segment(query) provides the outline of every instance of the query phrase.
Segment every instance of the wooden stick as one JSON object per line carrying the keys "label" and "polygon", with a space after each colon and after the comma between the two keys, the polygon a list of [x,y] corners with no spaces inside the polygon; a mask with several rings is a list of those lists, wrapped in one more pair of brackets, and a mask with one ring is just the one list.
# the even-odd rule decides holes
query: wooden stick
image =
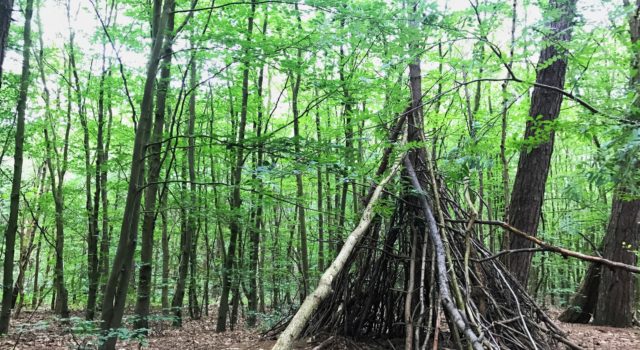
{"label": "wooden stick", "polygon": [[[638,267],[614,261],[599,257],[588,255],[552,245],[543,241],[542,240],[524,232],[504,222],[500,221],[476,220],[475,223],[479,224],[499,226],[523,238],[532,242],[548,251],[560,254],[565,257],[570,256],[582,260],[604,265],[608,267],[621,269],[633,273],[640,274],[640,268]],[[446,221],[456,223],[467,223],[467,220],[456,220],[446,219]]]}
{"label": "wooden stick", "polygon": [[[317,287],[314,292],[308,295],[284,331],[279,337],[272,350],[290,350],[294,341],[299,337],[310,318],[317,309],[321,302],[331,294],[332,290],[331,286],[334,278],[342,271],[350,255],[371,224],[372,220],[375,216],[374,209],[375,204],[382,194],[384,186],[391,180],[400,167],[405,153],[401,153],[397,158],[388,176],[381,181],[376,187],[370,200],[363,212],[360,222],[348,237],[338,255],[322,276]],[[406,141],[406,133],[403,141]]]}

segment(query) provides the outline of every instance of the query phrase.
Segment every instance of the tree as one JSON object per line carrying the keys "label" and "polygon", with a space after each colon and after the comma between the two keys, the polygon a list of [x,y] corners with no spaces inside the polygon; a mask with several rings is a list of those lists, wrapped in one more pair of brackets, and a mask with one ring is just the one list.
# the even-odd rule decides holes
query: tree
{"label": "tree", "polygon": [[[223,270],[222,291],[219,305],[216,329],[218,333],[226,330],[226,324],[229,302],[229,297],[233,284],[237,277],[234,270],[234,265],[236,257],[236,247],[238,243],[238,236],[241,231],[241,219],[240,214],[242,207],[241,191],[240,187],[242,180],[242,169],[245,161],[244,156],[244,144],[246,129],[248,108],[249,92],[249,77],[250,63],[248,55],[248,48],[245,47],[242,71],[242,77],[241,90],[242,88],[240,119],[237,128],[237,135],[235,157],[231,176],[232,182],[232,192],[230,201],[231,205],[232,217],[229,224],[230,234],[229,243],[225,257]],[[256,5],[254,0],[252,0],[250,13],[247,19],[247,28],[246,37],[247,45],[251,43]]]}
{"label": "tree", "polygon": [[[561,321],[577,323],[588,323],[593,315],[593,324],[621,327],[630,327],[634,319],[634,308],[636,288],[634,275],[624,271],[614,270],[591,264],[588,269],[578,290],[567,309],[560,317]],[[634,249],[637,245],[640,232],[640,197],[637,192],[638,188],[638,171],[640,164],[637,159],[638,146],[623,147],[617,154],[617,184],[614,191],[609,220],[602,244],[602,254],[604,258],[635,266],[637,259]],[[638,44],[640,37],[640,1],[637,1],[628,21],[632,53],[630,88],[636,94],[627,119],[637,123],[640,119],[640,51]],[[637,132],[637,126],[625,126],[623,135],[628,137],[630,133]],[[629,2],[625,0],[625,7],[631,8]]]}
{"label": "tree", "polygon": [[[149,329],[148,318],[151,299],[151,281],[155,223],[157,217],[156,200],[162,165],[162,141],[164,133],[167,95],[171,78],[172,46],[174,38],[175,2],[171,3],[172,8],[167,20],[167,25],[164,43],[160,79],[158,83],[152,136],[148,151],[149,155],[148,162],[147,187],[145,191],[145,211],[143,215],[141,242],[141,262],[139,271],[138,288],[135,308],[136,320],[134,325],[135,329]],[[165,150],[169,152],[169,146]]]}
{"label": "tree", "polygon": [[140,116],[137,125],[134,142],[128,188],[118,245],[104,294],[101,317],[102,321],[101,328],[107,337],[101,348],[105,350],[111,350],[115,348],[117,338],[109,332],[120,327],[124,311],[128,286],[133,267],[133,261],[137,240],[137,235],[144,170],[145,150],[149,139],[153,112],[152,105],[155,86],[155,79],[158,69],[168,15],[172,7],[172,1],[154,0],[154,9],[158,15],[154,19],[154,31],[151,50],[147,66],[146,77],[141,105]]}
{"label": "tree", "polygon": [[0,87],[2,83],[2,68],[4,60],[6,47],[7,47],[10,25],[12,18],[13,0],[1,0],[0,3]]}
{"label": "tree", "polygon": [[[33,12],[33,0],[27,0],[25,10],[25,22],[23,34],[23,58],[20,85],[17,106],[17,115],[13,161],[14,161],[10,200],[10,207],[9,216],[6,229],[4,234],[5,242],[5,252],[3,268],[2,302],[0,312],[0,334],[5,334],[8,332],[12,306],[13,302],[12,297],[13,275],[16,235],[18,228],[18,218],[20,207],[20,195],[23,163],[25,128],[25,117],[30,79],[31,24]],[[4,56],[4,45],[0,54]]]}
{"label": "tree", "polygon": [[[564,85],[567,63],[566,51],[560,44],[570,42],[575,14],[576,0],[551,0],[550,4],[548,29],[551,34],[545,38],[546,47],[541,51],[536,78],[536,85],[531,96],[531,104],[528,115],[531,119],[527,121],[524,137],[524,145],[521,150],[508,211],[508,223],[524,232],[537,233],[544,197],[545,187],[549,171],[555,136],[553,122],[558,118],[563,98],[562,94],[545,86],[563,89]],[[521,284],[526,286],[530,270],[532,253],[524,253],[508,255],[504,262]],[[507,235],[503,246],[512,249],[531,248],[531,243],[519,237],[511,237]]]}

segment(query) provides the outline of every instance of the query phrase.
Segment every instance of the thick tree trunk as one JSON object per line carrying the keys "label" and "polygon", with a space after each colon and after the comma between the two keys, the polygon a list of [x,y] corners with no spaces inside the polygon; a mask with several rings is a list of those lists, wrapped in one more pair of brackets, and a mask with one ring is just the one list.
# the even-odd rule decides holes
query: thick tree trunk
{"label": "thick tree trunk", "polygon": [[[25,12],[25,24],[23,34],[23,59],[20,86],[17,107],[17,121],[15,133],[15,141],[14,162],[10,201],[9,216],[4,236],[5,238],[5,251],[3,269],[2,302],[0,312],[0,334],[4,334],[8,333],[12,302],[13,273],[15,252],[15,243],[18,226],[18,220],[20,201],[20,189],[22,176],[23,158],[23,150],[25,127],[25,116],[30,74],[31,27],[31,22],[33,11],[33,0],[27,0]],[[4,55],[4,47],[2,53]]]}
{"label": "thick tree trunk", "polygon": [[602,265],[596,264],[590,264],[583,281],[577,292],[573,297],[567,309],[560,315],[558,319],[563,322],[574,323],[581,323],[585,324],[589,322],[595,311],[598,299],[598,293],[601,276]]}
{"label": "thick tree trunk", "polygon": [[[617,327],[627,327],[632,325],[634,313],[635,293],[635,277],[632,273],[618,269],[602,268],[598,290],[598,297],[593,324],[606,325]],[[637,258],[634,249],[637,249],[638,236],[640,232],[640,198],[630,200],[624,199],[627,193],[621,192],[614,197],[609,224],[603,246],[603,257],[609,259],[635,266]]]}
{"label": "thick tree trunk", "polygon": [[[536,234],[539,222],[544,196],[546,180],[548,176],[555,135],[552,122],[558,118],[563,98],[562,93],[541,87],[535,87],[532,94],[529,115],[533,120],[527,121],[524,139],[528,143],[521,151],[516,175],[508,212],[509,224],[525,232]],[[559,45],[551,44],[541,52],[538,64],[539,68],[536,79],[536,83],[563,89],[567,63],[566,54]],[[550,7],[555,11],[548,11],[553,15],[553,19],[549,24],[549,29],[552,33],[548,40],[560,43],[570,42],[575,12],[575,0],[551,0]],[[526,286],[533,253],[509,254],[505,260],[506,265],[521,284]],[[512,249],[531,248],[531,243],[519,237],[510,237],[508,235],[504,245]]]}
{"label": "thick tree trunk", "polygon": [[[574,296],[569,306],[561,316],[560,320],[565,322],[580,323],[587,323],[593,314],[595,324],[623,327],[632,325],[635,296],[635,278],[631,273],[616,269],[610,269],[591,264],[587,273],[578,291]],[[612,201],[612,208],[606,234],[603,240],[603,258],[631,265],[636,265],[636,256],[633,250],[637,249],[638,237],[640,233],[640,199],[637,194],[627,193],[625,184],[620,182]],[[631,87],[636,92],[640,90],[640,72],[638,68],[640,64],[640,52],[637,48],[637,44],[640,39],[640,21],[638,17],[640,6],[640,1],[635,1],[635,9],[629,19],[629,28],[633,51]],[[635,120],[640,120],[638,109],[640,105],[640,97],[636,97],[628,119]],[[640,165],[636,164],[619,164],[620,168],[632,167],[632,174],[636,175]],[[631,7],[629,1],[624,1],[626,7]],[[632,148],[628,151],[637,153],[637,149]],[[638,181],[631,178],[622,181]],[[630,186],[637,188],[637,182]]]}

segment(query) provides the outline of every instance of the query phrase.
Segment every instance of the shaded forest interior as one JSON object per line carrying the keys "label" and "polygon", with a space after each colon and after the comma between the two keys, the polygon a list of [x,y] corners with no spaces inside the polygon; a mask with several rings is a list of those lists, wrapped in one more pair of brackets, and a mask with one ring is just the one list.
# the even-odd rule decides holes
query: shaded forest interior
{"label": "shaded forest interior", "polygon": [[[524,349],[583,348],[558,325],[558,321],[624,328],[637,325],[637,263],[640,223],[640,0],[478,0],[458,1],[372,0],[242,1],[156,0],[146,2],[107,0],[0,0],[0,213],[2,277],[0,343],[18,347],[26,327],[35,332],[50,327],[73,337],[72,347],[112,350],[129,341],[143,346],[166,324],[180,331],[188,320],[210,320],[212,333],[246,330],[264,335],[274,350],[291,350],[301,338],[319,342],[315,349],[349,347],[339,342],[385,340],[391,348]],[[563,310],[555,320],[547,310]],[[51,321],[29,322],[45,314]]]}

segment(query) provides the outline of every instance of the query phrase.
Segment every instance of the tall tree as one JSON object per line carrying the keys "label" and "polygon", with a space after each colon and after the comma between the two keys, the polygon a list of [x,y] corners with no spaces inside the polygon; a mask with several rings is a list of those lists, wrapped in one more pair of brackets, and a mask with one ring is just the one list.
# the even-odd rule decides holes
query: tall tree
{"label": "tall tree", "polygon": [[150,137],[153,109],[153,100],[156,77],[161,57],[164,35],[169,13],[172,7],[173,0],[154,0],[154,13],[159,13],[154,18],[153,35],[150,55],[148,60],[143,94],[141,103],[140,116],[138,121],[134,140],[129,181],[118,245],[104,293],[101,318],[102,322],[101,327],[105,335],[105,340],[100,348],[106,350],[114,350],[117,339],[111,330],[119,328],[121,324],[127,297],[127,291],[133,268],[133,259],[136,248],[139,217],[145,158],[145,150]]}
{"label": "tall tree", "polygon": [[[249,72],[250,68],[249,53],[249,47],[245,47],[243,55],[242,82],[242,92],[240,118],[237,128],[235,159],[231,177],[232,183],[231,205],[232,215],[230,222],[230,237],[223,268],[222,293],[219,306],[216,331],[221,332],[226,330],[226,321],[229,308],[229,298],[232,287],[232,278],[235,278],[234,261],[236,258],[236,247],[241,229],[240,213],[242,208],[242,201],[240,187],[242,180],[242,170],[244,163],[244,146],[248,107],[249,93]],[[246,45],[250,45],[254,26],[254,18],[256,7],[256,1],[252,0],[250,12],[247,21]]]}
{"label": "tall tree", "polygon": [[[620,170],[620,179],[614,193],[608,228],[603,244],[603,257],[635,266],[637,261],[636,249],[640,232],[640,195],[638,191],[640,187],[640,161],[638,157],[640,146],[636,145],[621,152],[618,166]],[[634,314],[636,279],[631,273],[620,270],[605,269],[601,271],[598,295],[598,300],[594,317],[595,324],[623,327],[630,326],[634,320]],[[640,0],[637,0],[629,20],[629,27],[632,51],[631,87],[636,96],[630,109],[629,120],[633,122],[631,127],[626,126],[625,134],[637,134],[640,128],[640,71],[640,4]],[[630,8],[629,0],[624,0],[625,5]],[[626,179],[625,174],[632,174]]]}
{"label": "tall tree", "polygon": [[4,334],[8,333],[12,304],[13,272],[14,264],[16,235],[18,228],[18,220],[20,205],[20,190],[22,177],[24,144],[26,106],[30,77],[31,24],[33,12],[33,0],[27,0],[25,10],[25,22],[23,34],[23,58],[19,91],[17,106],[17,117],[15,135],[14,153],[13,157],[14,163],[10,199],[10,205],[9,216],[4,236],[5,238],[5,252],[3,268],[2,301],[0,312],[0,334]]}
{"label": "tall tree", "polygon": [[[145,211],[143,215],[141,242],[141,259],[139,274],[137,296],[135,308],[136,320],[133,328],[140,329],[149,329],[148,318],[151,299],[151,286],[153,251],[155,223],[157,217],[156,202],[162,162],[162,141],[165,124],[166,103],[171,75],[171,65],[173,53],[172,48],[175,17],[175,2],[171,3],[172,8],[168,16],[161,71],[156,94],[156,102],[151,143],[149,147],[147,185],[145,192]],[[167,153],[170,147],[166,147]]]}
{"label": "tall tree", "polygon": [[[591,264],[588,269],[578,290],[566,311],[559,317],[563,322],[588,323],[593,315],[593,324],[621,327],[632,326],[636,291],[635,278],[631,273],[621,270],[604,268],[596,264]],[[616,166],[619,170],[617,185],[614,190],[609,221],[602,245],[602,257],[634,266],[637,260],[636,253],[631,249],[637,249],[638,239],[640,232],[640,200],[638,174],[640,170],[640,162],[637,157],[638,145],[631,147],[625,147],[619,152]],[[637,0],[632,9],[628,0],[624,0],[625,6],[632,11],[628,21],[632,52],[630,88],[636,94],[628,118],[632,126],[624,125],[624,136],[637,131],[637,126],[632,125],[640,122],[640,50],[638,46],[640,39],[640,1]]]}
{"label": "tall tree", "polygon": [[[524,138],[525,144],[521,150],[508,212],[508,220],[509,224],[525,232],[536,234],[540,218],[555,136],[552,122],[558,118],[564,95],[552,88],[563,89],[567,65],[567,51],[561,45],[570,41],[576,12],[576,0],[551,0],[545,17],[550,19],[548,23],[549,34],[545,38],[545,47],[540,54],[536,79],[536,85],[531,96],[531,104],[528,115],[531,119],[527,121]],[[532,253],[509,254],[505,260],[506,265],[521,284],[526,285],[531,264]],[[513,249],[530,248],[532,243],[520,237],[506,236],[505,246]]]}
{"label": "tall tree", "polygon": [[180,243],[180,255],[177,281],[171,305],[174,317],[173,326],[182,326],[182,311],[186,282],[190,264],[190,259],[194,258],[191,254],[196,228],[197,194],[195,171],[195,140],[196,96],[197,89],[196,72],[196,56],[192,55],[189,65],[190,75],[189,116],[187,127],[188,144],[187,155],[188,178],[189,188],[183,187],[188,207],[184,212],[182,233]]}

